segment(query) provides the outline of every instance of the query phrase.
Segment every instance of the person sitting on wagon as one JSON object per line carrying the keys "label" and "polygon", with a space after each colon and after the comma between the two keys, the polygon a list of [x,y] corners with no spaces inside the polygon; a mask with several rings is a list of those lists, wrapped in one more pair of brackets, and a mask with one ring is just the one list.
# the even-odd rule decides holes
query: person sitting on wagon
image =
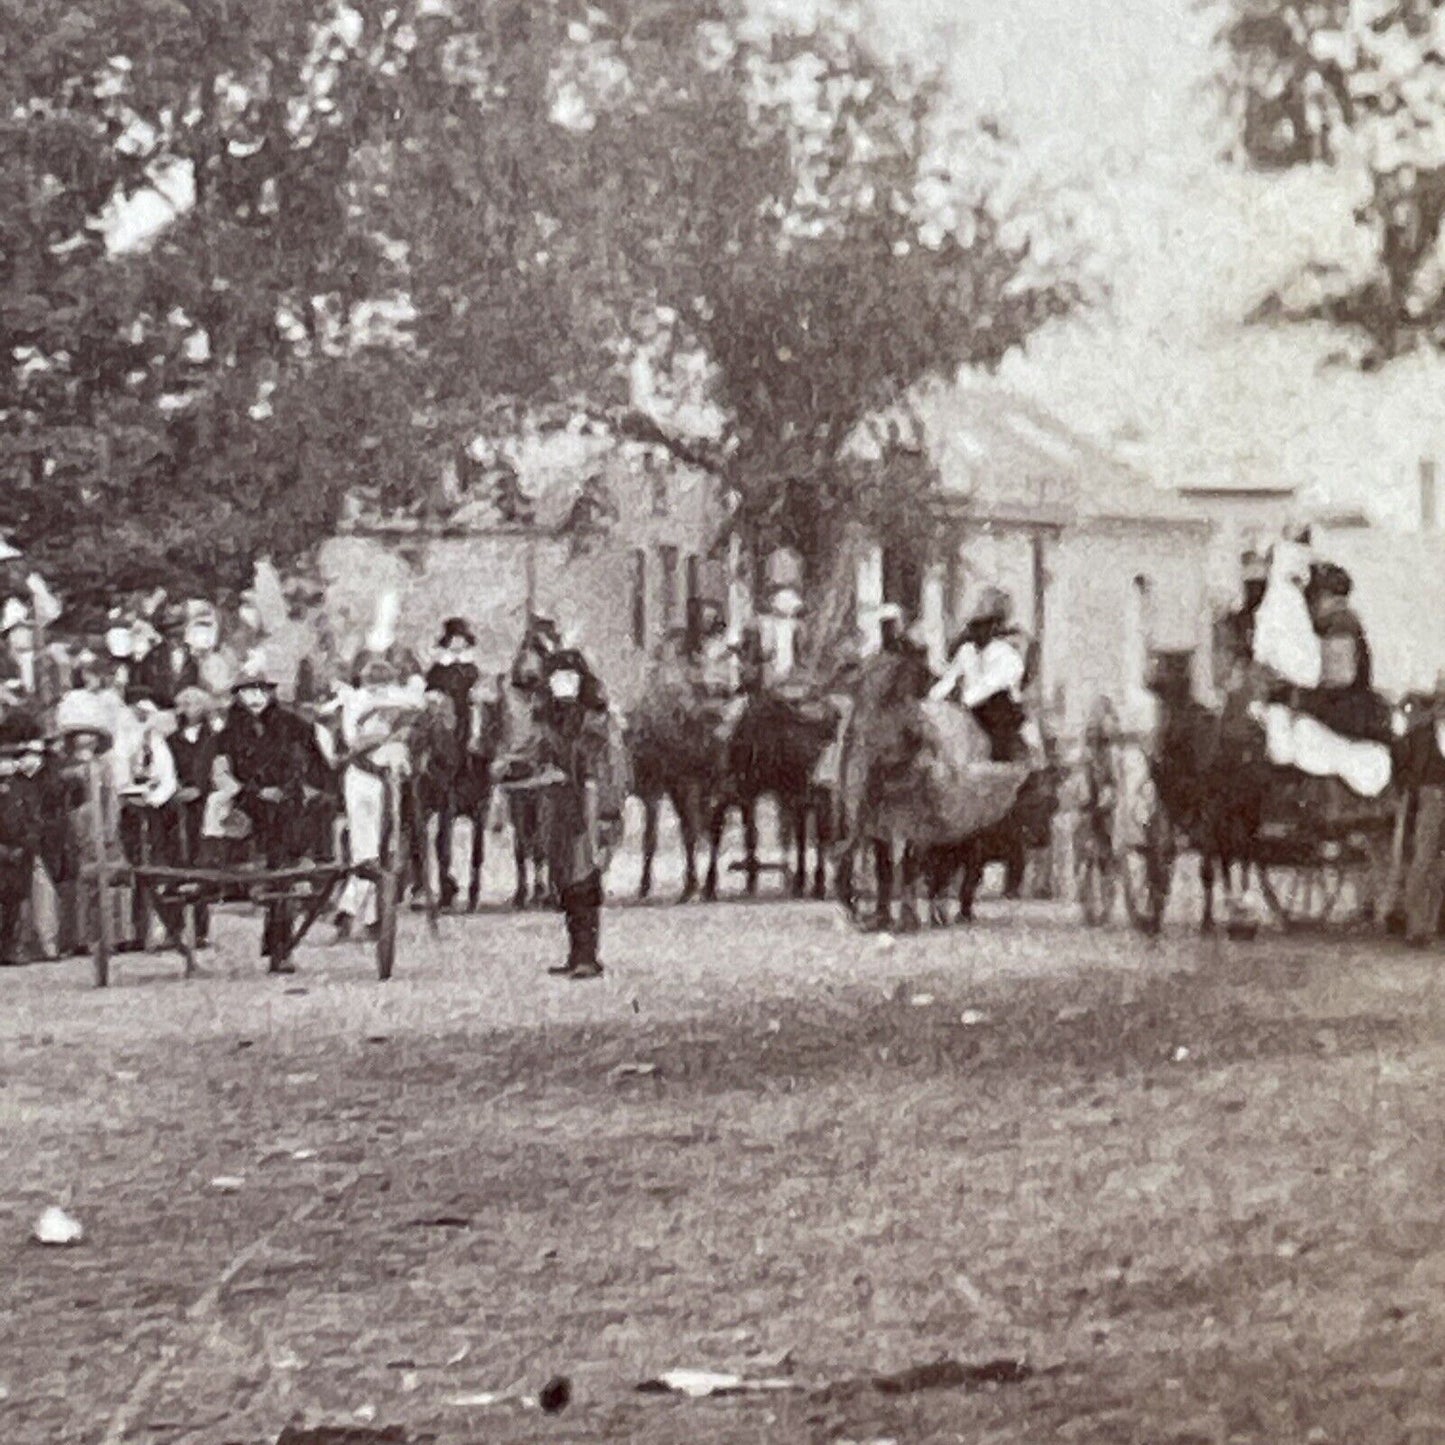
{"label": "person sitting on wagon", "polygon": [[1011,605],[1007,594],[997,588],[987,588],[974,615],[954,645],[951,661],[929,694],[934,701],[958,697],[989,736],[993,761],[1017,761],[1028,755],[1023,733],[1027,718],[1020,699],[1027,672],[1026,647],[1020,634],[1010,623]]}
{"label": "person sitting on wagon", "polygon": [[[277,702],[277,683],[258,658],[250,660],[233,684],[233,703],[217,741],[217,759],[224,759],[238,786],[237,804],[252,824],[252,835],[268,869],[277,869],[296,864],[319,845],[306,823],[317,801],[333,792],[335,783],[309,723]],[[285,951],[282,933],[289,929],[283,906],[268,906],[262,948],[274,973],[294,973],[294,965],[281,959]]]}
{"label": "person sitting on wagon", "polygon": [[1353,589],[1352,579],[1344,568],[1326,561],[1315,568],[1307,594],[1321,650],[1321,678],[1319,687],[1301,695],[1301,708],[1344,737],[1391,744],[1393,739],[1391,709],[1374,690],[1372,656],[1365,630],[1349,599]]}
{"label": "person sitting on wagon", "polygon": [[[131,864],[154,863],[170,864],[177,860],[170,845],[174,837],[173,808],[180,788],[175,763],[168,739],[169,719],[148,690],[132,686],[125,698],[136,727],[119,732],[115,754],[121,803],[121,843]],[[151,911],[147,893],[136,885],[131,894],[131,934],[117,951],[136,952],[146,949],[151,931]]]}

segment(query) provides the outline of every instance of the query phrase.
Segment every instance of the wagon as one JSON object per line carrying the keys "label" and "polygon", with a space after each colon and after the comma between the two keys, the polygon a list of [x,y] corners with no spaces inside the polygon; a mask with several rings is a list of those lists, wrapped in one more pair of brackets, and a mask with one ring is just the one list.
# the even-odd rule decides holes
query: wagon
{"label": "wagon", "polygon": [[[1097,927],[1109,921],[1121,895],[1130,923],[1143,934],[1160,932],[1181,856],[1197,845],[1165,805],[1167,761],[1157,755],[1152,734],[1122,731],[1107,704],[1100,707],[1082,748],[1077,771],[1079,807],[1073,842],[1075,890],[1085,924]],[[1242,862],[1252,871],[1268,911],[1286,929],[1318,928],[1358,913],[1371,894],[1371,875],[1403,823],[1401,803],[1393,793],[1374,801],[1358,799],[1332,779],[1310,777],[1291,768],[1271,769],[1261,823]]]}
{"label": "wagon", "polygon": [[388,981],[395,966],[398,918],[407,861],[402,843],[403,783],[399,769],[387,771],[380,860],[357,864],[340,859],[305,861],[274,869],[255,862],[225,867],[154,864],[143,854],[139,860],[119,860],[107,845],[104,822],[106,793],[111,786],[104,762],[95,757],[84,764],[92,828],[80,877],[93,892],[98,915],[93,957],[96,987],[108,987],[114,950],[111,936],[113,891],[128,887],[143,891],[165,930],[168,943],[183,955],[186,977],[196,974],[195,906],[240,897],[273,913],[282,925],[272,933],[267,956],[272,967],[286,963],[349,877],[360,877],[377,885],[378,913],[375,958],[378,979]]}

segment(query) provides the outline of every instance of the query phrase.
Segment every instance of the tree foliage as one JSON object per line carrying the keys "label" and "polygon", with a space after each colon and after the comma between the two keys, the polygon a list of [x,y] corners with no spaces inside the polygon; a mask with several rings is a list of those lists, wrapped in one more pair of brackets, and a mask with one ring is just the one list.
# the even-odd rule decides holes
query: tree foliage
{"label": "tree foliage", "polygon": [[1445,345],[1445,258],[1441,251],[1445,218],[1445,10],[1432,0],[1230,0],[1228,21],[1222,34],[1222,80],[1236,119],[1240,150],[1249,163],[1265,172],[1312,164],[1330,165],[1358,181],[1360,193],[1354,217],[1370,261],[1363,270],[1325,256],[1312,265],[1302,300],[1285,293],[1267,299],[1262,315],[1326,320],[1350,328],[1364,339],[1363,363],[1375,366],[1419,345]]}
{"label": "tree foliage", "polygon": [[[557,0],[355,0],[0,0],[0,138],[9,186],[0,199],[1,523],[76,592],[167,582],[242,582],[255,555],[295,556],[328,532],[345,493],[364,488],[386,505],[432,505],[440,471],[478,431],[534,409],[576,409],[639,421],[638,368],[721,419],[710,442],[690,441],[665,417],[658,436],[718,469],[740,500],[735,519],[757,545],[790,544],[814,558],[859,511],[896,512],[898,489],[926,485],[926,468],[903,466],[881,501],[846,460],[847,441],[870,414],[899,402],[923,377],[991,363],[1080,298],[1070,279],[1037,263],[1025,222],[999,199],[988,172],[944,164],[938,90],[883,63],[841,22],[799,35],[760,31],[734,3]],[[178,195],[177,215],[147,247],[116,251],[106,241],[118,204],[159,187]]]}

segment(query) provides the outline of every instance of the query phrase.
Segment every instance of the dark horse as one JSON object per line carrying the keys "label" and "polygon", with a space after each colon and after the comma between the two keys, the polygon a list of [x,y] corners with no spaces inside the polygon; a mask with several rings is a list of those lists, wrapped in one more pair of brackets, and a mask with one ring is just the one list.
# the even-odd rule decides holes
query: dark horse
{"label": "dark horse", "polygon": [[785,831],[796,853],[791,890],[796,898],[807,893],[807,848],[810,817],[814,819],[818,841],[813,888],[818,899],[826,895],[825,856],[832,838],[824,809],[820,808],[815,778],[820,760],[838,733],[840,709],[828,698],[787,697],[761,687],[747,694],[745,705],[722,750],[722,766],[710,823],[710,859],[703,895],[711,901],[717,894],[720,843],[729,810],[737,806],[743,821],[746,852],[747,892],[756,894],[758,877],[756,806],[759,800],[770,795],[778,802]]}
{"label": "dark horse", "polygon": [[[1223,887],[1227,910],[1234,907],[1236,875],[1242,893],[1253,857],[1272,771],[1265,752],[1263,732],[1248,714],[1248,691],[1234,692],[1220,714],[1194,699],[1191,677],[1193,654],[1187,651],[1159,651],[1152,655],[1149,684],[1159,703],[1159,720],[1150,771],[1162,815],[1193,843],[1199,854],[1203,904],[1200,926],[1206,933],[1214,928],[1214,888],[1217,880]],[[1170,866],[1172,855],[1160,859],[1145,837],[1147,866]],[[1160,898],[1168,891],[1165,880],[1151,879],[1149,893]],[[1156,932],[1163,919],[1151,916],[1146,922]]]}
{"label": "dark horse", "polygon": [[664,801],[670,802],[678,819],[685,860],[684,883],[680,901],[687,902],[697,895],[697,843],[703,832],[707,808],[715,793],[721,765],[721,709],[701,698],[681,666],[660,660],[650,673],[642,698],[628,720],[627,743],[633,768],[634,790],[645,809],[639,898],[651,896],[660,809]]}
{"label": "dark horse", "polygon": [[[498,751],[527,753],[529,747],[528,736],[535,727],[536,707],[542,683],[546,653],[550,646],[550,625],[535,616],[529,622],[508,674],[499,681],[498,709],[496,718]],[[545,792],[532,789],[514,789],[507,792],[508,817],[512,827],[516,881],[512,902],[515,909],[525,909],[533,902],[555,907],[559,895],[550,875],[547,858],[550,803]]]}
{"label": "dark horse", "polygon": [[997,862],[1004,866],[1004,897],[1013,901],[1021,897],[1029,849],[1048,847],[1058,803],[1062,770],[1046,744],[1044,766],[1030,775],[1008,815],[990,828],[955,844],[934,846],[926,851],[924,865],[927,876],[930,923],[937,927],[945,923],[943,896],[952,882],[957,881],[958,923],[971,921],[975,899],[987,865]]}
{"label": "dark horse", "polygon": [[[430,750],[416,782],[422,822],[418,838],[424,837],[426,822],[436,817],[435,853],[439,882],[439,907],[451,909],[460,890],[452,871],[454,826],[461,818],[469,821],[471,840],[467,887],[467,909],[474,913],[479,906],[481,874],[485,858],[485,838],[493,795],[492,766],[499,753],[505,729],[499,679],[497,696],[488,698],[474,691],[467,716],[460,725],[455,718],[451,700],[432,694],[453,734],[455,745],[442,752]],[[412,866],[418,866],[415,849]]]}

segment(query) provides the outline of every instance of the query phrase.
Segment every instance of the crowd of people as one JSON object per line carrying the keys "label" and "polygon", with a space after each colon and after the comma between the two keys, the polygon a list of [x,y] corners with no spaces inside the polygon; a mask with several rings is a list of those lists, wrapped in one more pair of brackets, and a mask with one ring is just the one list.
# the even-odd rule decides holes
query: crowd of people
{"label": "crowd of people", "polygon": [[[226,637],[218,610],[207,602],[156,605],[135,617],[113,610],[100,637],[67,636],[30,600],[16,595],[0,610],[0,964],[86,953],[102,927],[86,872],[94,867],[97,837],[114,863],[226,867],[244,863],[276,869],[345,856],[358,865],[380,857],[386,771],[408,766],[407,728],[429,709],[439,708],[459,744],[465,746],[481,677],[472,630],[463,618],[449,618],[429,659],[376,633],[348,660],[308,656],[283,680],[267,662],[264,636],[242,618]],[[596,977],[600,873],[622,817],[615,787],[595,786],[610,781],[609,714],[602,686],[580,652],[562,647],[555,626],[536,621],[527,634],[537,673],[531,685],[537,727],[526,758],[510,758],[511,786],[522,787],[539,772],[556,800],[552,872],[569,924],[568,974]],[[145,949],[173,918],[153,917],[143,888],[115,889],[116,914],[105,922],[113,948],[121,952]],[[375,884],[363,872],[350,875],[336,905],[337,936],[378,926]],[[276,935],[289,925],[283,908],[268,908],[262,947],[276,972],[294,968]],[[194,910],[196,946],[208,946],[211,920],[204,904]]]}

